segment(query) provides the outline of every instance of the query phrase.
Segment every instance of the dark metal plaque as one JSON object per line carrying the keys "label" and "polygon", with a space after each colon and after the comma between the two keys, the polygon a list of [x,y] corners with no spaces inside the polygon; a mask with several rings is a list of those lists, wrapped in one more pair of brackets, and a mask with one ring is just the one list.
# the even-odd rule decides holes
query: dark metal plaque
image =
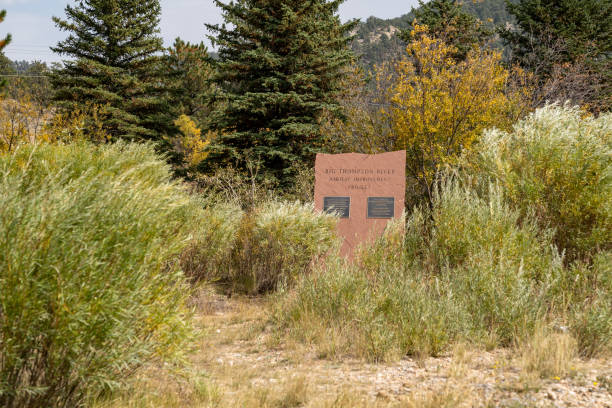
{"label": "dark metal plaque", "polygon": [[394,217],[395,197],[368,197],[367,208],[367,217],[370,218],[382,218],[380,219],[392,218]]}
{"label": "dark metal plaque", "polygon": [[324,204],[323,208],[325,212],[333,212],[337,214],[341,218],[349,218],[350,214],[350,197],[324,197]]}

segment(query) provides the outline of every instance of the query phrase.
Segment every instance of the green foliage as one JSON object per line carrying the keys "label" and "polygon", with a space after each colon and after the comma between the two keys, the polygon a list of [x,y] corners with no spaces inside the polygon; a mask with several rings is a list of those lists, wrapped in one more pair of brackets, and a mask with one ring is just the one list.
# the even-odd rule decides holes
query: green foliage
{"label": "green foliage", "polygon": [[470,320],[470,330],[476,338],[485,339],[506,347],[518,338],[526,336],[535,327],[535,323],[544,317],[549,306],[544,295],[551,281],[555,279],[561,268],[561,260],[552,249],[550,234],[539,230],[534,220],[526,217],[519,222],[520,214],[505,203],[503,193],[493,185],[489,187],[488,198],[482,199],[474,192],[452,183],[443,187],[432,214],[432,227],[429,236],[427,263],[433,271],[439,270],[443,287],[462,305]]}
{"label": "green foliage", "polygon": [[[188,251],[183,256],[183,267],[188,275],[197,281],[219,282],[230,290],[250,294],[259,294],[274,291],[279,288],[292,286],[299,276],[310,273],[313,266],[339,247],[336,231],[336,217],[315,212],[312,204],[302,204],[274,194],[267,186],[256,183],[254,174],[249,180],[230,168],[218,172],[213,176],[200,178],[200,193],[204,198],[206,223]],[[297,191],[291,195],[299,195]]]}
{"label": "green foliage", "polygon": [[[606,0],[522,0],[515,3],[508,3],[508,10],[516,21],[515,25],[500,29],[501,36],[511,52],[511,62],[517,64],[533,73],[541,87],[553,87],[561,81],[565,90],[560,101],[584,99],[584,102],[590,104],[593,111],[610,110],[612,63],[610,56],[612,49],[612,3]],[[548,97],[546,102],[556,100]],[[575,70],[571,70],[575,66],[579,67]]]}
{"label": "green foliage", "polygon": [[190,245],[181,257],[181,267],[187,277],[194,281],[214,281],[222,277],[230,276],[232,266],[230,261],[237,239],[237,235],[244,213],[236,204],[218,202],[213,205],[204,208],[202,216],[205,221]]}
{"label": "green foliage", "polygon": [[[203,43],[193,44],[177,38],[172,47],[166,50],[163,60],[163,78],[167,104],[166,111],[169,117],[180,120],[185,115],[195,122],[196,128],[204,130],[205,135],[210,126],[210,116],[213,106],[207,102],[212,97],[215,87],[211,85],[210,80],[213,70],[207,48]],[[169,158],[177,173],[182,176],[186,176],[195,165],[194,160],[193,148],[185,148],[185,134],[176,127],[168,130],[166,139],[172,147]],[[199,156],[204,156],[200,152]]]}
{"label": "green foliage", "polygon": [[85,396],[120,387],[123,379],[145,362],[164,358],[180,358],[190,337],[191,330],[185,303],[190,293],[176,260],[203,219],[200,207],[185,192],[180,184],[170,181],[170,168],[154,154],[152,146],[119,144],[96,147],[86,144],[26,146],[0,158],[0,272],[0,405],[7,407],[71,407],[81,405]]}
{"label": "green foliage", "polygon": [[53,21],[60,30],[68,32],[68,37],[53,48],[56,53],[69,58],[51,79],[55,93],[54,98],[60,108],[69,111],[79,108],[83,110],[86,104],[105,106],[108,116],[104,130],[113,140],[122,139],[138,141],[148,140],[161,141],[161,136],[169,130],[175,117],[168,117],[161,79],[160,58],[157,54],[163,51],[162,39],[159,35],[159,25],[161,10],[159,0],[126,0],[119,2],[112,0],[85,0],[65,7],[66,20],[54,16]]}
{"label": "green foliage", "polygon": [[352,22],[341,24],[336,12],[343,0],[318,0],[306,2],[294,0],[268,0],[256,2],[241,0],[227,4],[215,0],[215,4],[220,7],[227,25],[207,25],[217,37],[211,37],[219,46],[218,72],[213,79],[222,89],[223,106],[213,121],[213,128],[221,132],[209,150],[208,167],[234,165],[240,170],[246,168],[245,157],[262,162],[260,177],[272,177],[288,188],[292,183],[294,165],[298,163],[312,164],[317,151],[321,149],[322,136],[316,119],[323,109],[338,113],[337,95],[343,68],[351,61],[352,55],[347,46],[350,39],[348,32],[355,26]]}
{"label": "green foliage", "polygon": [[[514,59],[525,67],[532,68],[537,67],[537,59],[547,60],[548,53],[555,52],[553,59],[557,62],[564,62],[573,61],[578,57],[586,54],[595,59],[608,56],[612,49],[610,38],[612,31],[612,5],[605,0],[522,0],[515,3],[508,3],[508,10],[516,20],[516,29],[508,29],[500,32],[512,49]],[[554,42],[558,42],[559,47],[554,47]]]}
{"label": "green foliage", "polygon": [[570,328],[578,342],[581,353],[588,357],[612,353],[612,344],[610,340],[612,333],[612,252],[608,251],[596,255],[591,264],[579,262],[567,269],[565,276],[558,283],[555,289],[559,296],[564,296],[568,298]]}
{"label": "green foliage", "polygon": [[308,273],[314,264],[318,263],[330,252],[338,248],[335,232],[336,218],[330,215],[316,213],[312,205],[303,205],[298,202],[292,203],[271,203],[264,204],[244,217],[237,234],[237,240],[232,259],[233,267],[228,277],[235,289],[253,294],[276,290],[279,286],[286,287],[291,286],[299,277]]}
{"label": "green foliage", "polygon": [[[485,27],[480,20],[464,10],[461,3],[456,0],[432,0],[425,3],[421,0],[419,0],[420,7],[412,11],[417,24],[427,26],[429,35],[435,38],[442,39],[447,45],[451,45],[456,49],[453,56],[456,60],[460,61],[465,59],[469,51],[476,45],[483,45],[493,33]],[[402,37],[406,42],[410,42],[415,39],[411,37],[412,27],[402,32]]]}
{"label": "green foliage", "polygon": [[251,211],[255,208],[268,201],[272,201],[278,197],[273,189],[274,181],[266,178],[262,179],[258,176],[259,172],[259,168],[258,164],[251,161],[247,161],[247,167],[248,175],[238,171],[232,167],[220,168],[211,175],[199,175],[196,179],[199,191],[205,199],[207,206],[224,205],[229,204],[238,207],[245,211]]}
{"label": "green foliage", "polygon": [[435,192],[431,206],[415,208],[406,223],[391,224],[383,237],[361,250],[353,262],[338,260],[322,266],[299,282],[295,291],[279,299],[273,316],[277,327],[302,341],[316,343],[322,355],[350,354],[377,361],[401,357],[406,354],[427,355],[441,353],[454,341],[469,341],[489,347],[510,346],[530,341],[539,330],[569,330],[583,356],[609,355],[612,326],[611,197],[610,115],[602,115],[596,119],[574,108],[548,106],[516,124],[512,132],[488,131],[473,153],[464,155],[463,168],[443,177]]}
{"label": "green foliage", "polygon": [[588,258],[599,251],[611,249],[612,237],[612,158],[610,154],[612,146],[612,115],[603,113],[598,119],[587,115],[575,108],[553,106],[540,109],[515,125],[513,131],[509,133],[497,130],[486,131],[474,154],[467,157],[466,161],[472,163],[473,171],[486,181],[490,177],[503,188],[508,201],[525,216],[533,213],[542,228],[555,228],[554,242],[564,252],[568,261],[578,258]]}
{"label": "green foliage", "polygon": [[520,0],[462,0],[461,3],[462,8],[468,13],[473,15],[485,24],[490,22],[496,25],[505,25],[513,21],[511,16],[506,7],[507,3],[513,4],[518,2]]}
{"label": "green foliage", "polygon": [[176,110],[176,116],[184,114],[197,120],[199,124],[206,122],[211,111],[206,102],[213,90],[210,80],[213,70],[212,63],[207,48],[203,42],[196,44],[189,43],[177,38],[172,46],[166,52],[164,64],[166,71],[164,79],[169,83],[165,86],[170,94],[170,107]]}

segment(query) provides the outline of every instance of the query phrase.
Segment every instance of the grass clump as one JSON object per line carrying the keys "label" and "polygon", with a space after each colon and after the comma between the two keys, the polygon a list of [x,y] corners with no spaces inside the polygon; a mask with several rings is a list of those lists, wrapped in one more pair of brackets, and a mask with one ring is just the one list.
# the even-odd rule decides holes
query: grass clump
{"label": "grass clump", "polygon": [[578,342],[580,353],[586,357],[601,355],[612,355],[612,302],[612,252],[608,251],[596,255],[591,263],[577,262],[567,269],[564,276],[555,289],[555,295],[566,302],[569,318],[569,328]]}
{"label": "grass clump", "polygon": [[181,256],[181,266],[186,275],[194,282],[213,281],[223,276],[229,276],[231,269],[231,257],[236,243],[237,235],[244,213],[239,206],[232,203],[219,202],[214,205],[204,205],[202,210],[203,224],[198,229],[198,233]]}
{"label": "grass clump", "polygon": [[437,276],[442,286],[457,306],[463,308],[469,318],[470,338],[489,339],[493,345],[509,346],[517,338],[527,335],[538,321],[546,316],[549,305],[545,296],[548,287],[556,278],[562,267],[561,259],[552,247],[550,233],[539,230],[534,220],[526,217],[519,222],[520,214],[505,203],[503,192],[491,184],[486,198],[481,198],[473,191],[462,186],[457,182],[450,182],[441,189],[434,207],[428,245],[424,250],[425,256],[419,268]]}
{"label": "grass clump", "polygon": [[519,347],[520,362],[524,373],[530,374],[540,378],[552,378],[556,377],[561,378],[568,376],[572,372],[572,367],[577,356],[577,344],[575,339],[570,335],[566,333],[559,333],[551,332],[539,327],[534,332],[533,336],[525,340]]}
{"label": "grass clump", "polygon": [[214,281],[226,286],[227,290],[252,295],[268,293],[280,288],[292,286],[298,277],[307,273],[328,254],[338,250],[339,244],[336,229],[337,217],[316,212],[312,203],[303,203],[295,198],[311,199],[307,191],[312,189],[312,177],[308,178],[305,170],[299,166],[295,169],[301,175],[294,191],[274,192],[271,180],[258,176],[260,170],[256,162],[246,161],[248,174],[240,173],[230,167],[217,170],[213,175],[197,178],[197,184],[207,216],[211,220],[205,227],[203,233],[184,256],[184,264],[188,274],[197,280]]}
{"label": "grass clump", "polygon": [[339,246],[335,232],[336,218],[330,215],[316,213],[313,206],[308,204],[280,202],[269,202],[259,206],[244,216],[238,230],[235,247],[232,254],[232,267],[226,278],[236,290],[252,294],[267,292],[276,289],[280,286],[288,286],[294,283],[299,276],[306,274],[323,257]]}
{"label": "grass clump", "polygon": [[86,396],[120,387],[123,379],[144,363],[156,359],[180,357],[192,332],[185,304],[190,292],[176,261],[202,221],[200,208],[170,176],[170,168],[156,156],[151,146],[119,144],[94,147],[87,144],[29,146],[0,157],[0,332],[0,405],[8,407],[80,406]]}

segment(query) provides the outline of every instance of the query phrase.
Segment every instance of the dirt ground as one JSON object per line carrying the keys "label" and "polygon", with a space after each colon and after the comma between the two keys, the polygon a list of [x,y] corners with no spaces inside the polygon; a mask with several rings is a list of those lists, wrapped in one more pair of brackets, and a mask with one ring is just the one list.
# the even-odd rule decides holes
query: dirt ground
{"label": "dirt ground", "polygon": [[602,359],[576,362],[567,378],[542,378],[523,372],[511,350],[483,351],[460,345],[441,358],[406,359],[388,364],[368,364],[356,359],[329,360],[320,358],[311,346],[286,341],[268,327],[265,301],[224,296],[208,292],[197,299],[198,321],[202,331],[192,359],[191,374],[183,381],[169,380],[168,368],[163,367],[144,373],[131,392],[110,402],[97,404],[96,407],[238,407],[242,408],[259,407],[281,408],[298,407],[405,407],[409,408],[494,407],[520,408],[527,407],[571,407],[612,408],[612,361]]}
{"label": "dirt ground", "polygon": [[265,308],[261,301],[244,299],[230,299],[220,296],[200,298],[200,321],[207,334],[195,364],[208,372],[227,396],[236,396],[233,402],[240,406],[241,394],[260,394],[265,390],[281,389],[277,394],[287,393],[304,394],[295,406],[350,406],[354,404],[366,406],[473,406],[498,407],[575,407],[612,408],[612,360],[576,361],[576,367],[568,378],[535,379],[520,371],[509,350],[477,351],[458,346],[446,357],[417,360],[407,358],[393,364],[367,364],[357,360],[332,361],[321,359],[307,346],[296,344],[285,344],[266,328]]}

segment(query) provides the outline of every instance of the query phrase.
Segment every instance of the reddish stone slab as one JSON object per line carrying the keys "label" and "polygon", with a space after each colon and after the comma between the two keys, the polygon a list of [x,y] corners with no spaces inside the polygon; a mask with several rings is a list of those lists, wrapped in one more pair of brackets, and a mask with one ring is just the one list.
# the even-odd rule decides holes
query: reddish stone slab
{"label": "reddish stone slab", "polygon": [[[315,208],[320,211],[324,210],[325,204],[334,208],[345,217],[340,219],[338,226],[339,234],[345,239],[340,253],[350,257],[358,245],[381,235],[390,219],[401,216],[405,203],[405,171],[406,155],[405,151],[394,152],[371,155],[353,153],[332,155],[328,154],[318,154],[316,158],[315,171]],[[350,202],[348,212],[346,208],[348,197]]]}

